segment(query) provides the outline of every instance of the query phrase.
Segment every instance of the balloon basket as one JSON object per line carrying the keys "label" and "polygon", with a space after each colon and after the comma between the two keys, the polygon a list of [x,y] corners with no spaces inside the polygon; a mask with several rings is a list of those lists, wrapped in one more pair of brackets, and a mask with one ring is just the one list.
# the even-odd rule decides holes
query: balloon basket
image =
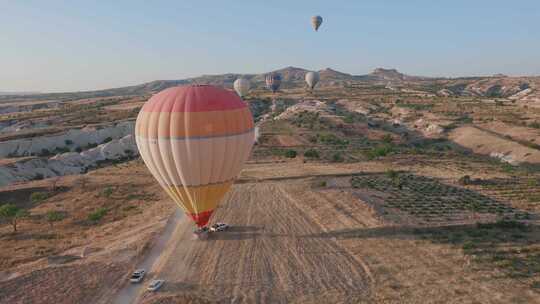
{"label": "balloon basket", "polygon": [[208,238],[208,230],[205,230],[199,229],[193,232],[193,239],[196,240],[207,240]]}

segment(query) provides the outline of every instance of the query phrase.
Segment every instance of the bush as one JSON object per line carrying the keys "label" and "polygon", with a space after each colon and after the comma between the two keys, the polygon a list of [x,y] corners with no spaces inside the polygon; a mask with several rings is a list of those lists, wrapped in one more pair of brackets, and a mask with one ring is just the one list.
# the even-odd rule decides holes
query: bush
{"label": "bush", "polygon": [[50,156],[52,153],[47,149],[43,148],[39,154],[38,152],[38,156],[43,157]]}
{"label": "bush", "polygon": [[63,153],[70,152],[70,149],[66,147],[56,147],[54,151],[55,154],[61,154]]}
{"label": "bush", "polygon": [[108,137],[104,139],[103,142],[103,143],[107,143],[113,140],[112,137]]}
{"label": "bush", "polygon": [[285,150],[284,156],[288,158],[295,158],[297,156],[297,152],[294,150],[287,150],[286,152]]}
{"label": "bush", "polygon": [[56,211],[53,210],[48,212],[47,211],[46,218],[52,229],[54,222],[55,222],[63,220],[65,217],[63,213]]}
{"label": "bush", "polygon": [[18,220],[29,215],[27,211],[16,206],[12,204],[5,204],[1,206],[0,207],[0,218],[10,221],[11,224],[14,232],[17,232],[17,228]]}
{"label": "bush", "polygon": [[40,180],[44,179],[44,175],[40,173],[36,173],[33,179],[34,180]]}
{"label": "bush", "polygon": [[536,121],[531,123],[530,122],[529,127],[533,128],[540,129],[540,122],[536,122]]}
{"label": "bush", "polygon": [[343,119],[344,122],[349,124],[354,123],[354,116],[351,114],[347,114]]}
{"label": "bush", "polygon": [[89,144],[85,147],[88,149],[94,148],[98,146],[98,144],[96,143],[87,143]]}
{"label": "bush", "polygon": [[65,142],[66,145],[72,145],[73,143],[73,141],[68,139],[66,139]]}
{"label": "bush", "polygon": [[76,147],[75,150],[76,152],[80,153],[84,150],[80,147]]}
{"label": "bush", "polygon": [[349,141],[344,139],[342,139],[331,133],[329,134],[317,134],[317,137],[320,142],[324,144],[333,145],[348,145],[349,143]]}
{"label": "bush", "polygon": [[383,142],[388,144],[392,143],[393,139],[391,135],[389,134],[385,134],[382,138],[382,140]]}
{"label": "bush", "polygon": [[393,148],[390,144],[385,144],[371,149],[366,152],[365,151],[365,155],[369,158],[367,159],[373,159],[386,156],[392,152],[393,152]]}
{"label": "bush", "polygon": [[304,157],[313,158],[319,158],[319,154],[317,150],[313,149],[309,149],[304,152]]}
{"label": "bush", "polygon": [[461,185],[467,185],[471,184],[471,179],[469,175],[464,175],[466,176],[462,176],[458,181]]}
{"label": "bush", "polygon": [[108,198],[113,194],[113,189],[112,187],[108,187],[104,189],[102,193],[103,195],[104,196]]}
{"label": "bush", "polygon": [[32,202],[33,203],[37,203],[42,201],[48,198],[48,194],[44,192],[35,192],[30,195],[30,199]]}
{"label": "bush", "polygon": [[344,158],[342,154],[338,152],[337,152],[333,154],[331,160],[334,162],[343,162],[344,160]]}
{"label": "bush", "polygon": [[107,214],[108,210],[107,208],[101,207],[96,210],[88,215],[88,220],[93,222],[97,222],[99,221]]}

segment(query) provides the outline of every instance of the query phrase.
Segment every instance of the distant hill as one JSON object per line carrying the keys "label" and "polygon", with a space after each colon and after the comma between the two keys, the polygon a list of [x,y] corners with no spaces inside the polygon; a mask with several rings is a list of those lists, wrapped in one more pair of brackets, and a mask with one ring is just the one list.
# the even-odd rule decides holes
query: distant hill
{"label": "distant hill", "polygon": [[[320,78],[319,86],[340,86],[355,83],[359,83],[379,85],[389,83],[400,86],[415,86],[419,89],[442,95],[504,97],[514,95],[525,89],[529,88],[530,84],[540,83],[540,77],[510,77],[500,74],[485,77],[453,78],[436,78],[406,75],[395,69],[377,68],[371,73],[364,75],[353,75],[334,70],[330,68],[319,70]],[[251,81],[253,87],[262,88],[265,84],[265,77],[269,72],[260,74],[244,74],[232,73],[213,75],[204,75],[197,77],[178,80],[159,80],[132,86],[92,91],[57,93],[34,93],[30,92],[14,93],[0,93],[0,101],[22,99],[50,99],[69,100],[86,98],[105,97],[125,95],[149,95],[174,86],[189,84],[209,84],[228,88],[232,88],[234,82],[238,77],[243,77]],[[272,72],[282,75],[282,88],[305,87],[304,77],[308,70],[297,67],[289,66]]]}
{"label": "distant hill", "polygon": [[1,92],[0,90],[0,96],[11,96],[16,95],[14,96],[29,95],[40,94],[40,92]]}

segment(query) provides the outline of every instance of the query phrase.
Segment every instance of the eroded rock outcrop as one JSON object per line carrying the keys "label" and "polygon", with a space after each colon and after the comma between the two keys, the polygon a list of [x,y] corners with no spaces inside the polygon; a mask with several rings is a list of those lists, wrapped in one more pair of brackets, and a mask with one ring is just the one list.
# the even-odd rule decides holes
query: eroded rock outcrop
{"label": "eroded rock outcrop", "polygon": [[44,158],[36,157],[17,160],[0,166],[0,186],[8,185],[12,183],[50,177],[84,173],[90,168],[96,167],[100,162],[126,159],[138,155],[138,151],[133,134],[129,134],[120,139],[116,139],[80,153],[74,152],[70,152],[59,154],[51,158]]}
{"label": "eroded rock outcrop", "polygon": [[118,139],[134,132],[134,121],[127,121],[104,127],[88,127],[80,129],[72,129],[64,133],[47,136],[17,139],[0,142],[0,158],[28,156],[35,155],[46,154],[43,152],[52,152],[58,149],[68,149],[73,152],[78,148],[83,148],[92,145],[97,145],[102,143],[107,140],[114,139]]}

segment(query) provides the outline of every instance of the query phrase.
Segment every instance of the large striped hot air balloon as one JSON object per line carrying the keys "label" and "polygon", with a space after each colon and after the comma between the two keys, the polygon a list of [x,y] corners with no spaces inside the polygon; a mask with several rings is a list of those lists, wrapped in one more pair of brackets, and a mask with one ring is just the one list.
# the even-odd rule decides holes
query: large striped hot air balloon
{"label": "large striped hot air balloon", "polygon": [[318,29],[322,23],[323,22],[323,18],[322,17],[317,15],[318,16],[313,16],[311,19],[311,24],[315,31],[318,31]]}
{"label": "large striped hot air balloon", "polygon": [[137,118],[135,131],[137,144],[141,156],[148,169],[167,193],[188,216],[192,218],[199,229],[206,227],[213,212],[232,184],[250,153],[254,140],[254,125],[252,116],[248,107],[234,92],[208,85],[172,87],[153,96],[142,108]]}
{"label": "large striped hot air balloon", "polygon": [[271,73],[267,75],[265,79],[267,88],[273,92],[274,93],[279,89],[281,82],[281,77],[279,74],[275,73]]}

